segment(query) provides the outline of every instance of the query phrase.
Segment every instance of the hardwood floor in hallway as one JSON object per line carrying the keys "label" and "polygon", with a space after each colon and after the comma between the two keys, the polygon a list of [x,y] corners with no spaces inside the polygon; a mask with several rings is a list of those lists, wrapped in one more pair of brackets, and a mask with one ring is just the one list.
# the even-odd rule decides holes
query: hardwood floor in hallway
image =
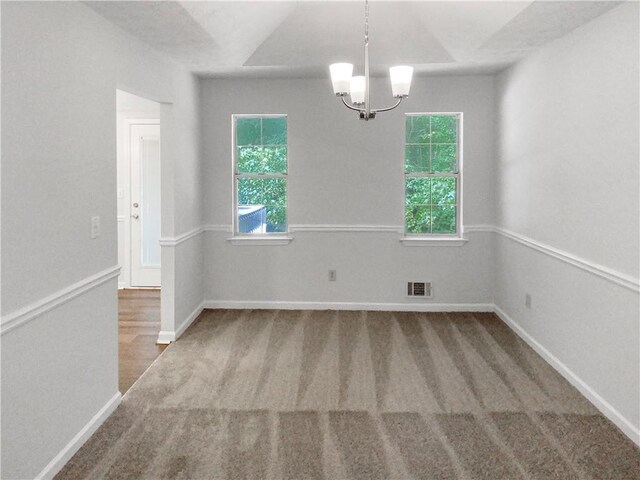
{"label": "hardwood floor in hallway", "polygon": [[119,390],[123,395],[162,352],[167,345],[157,345],[156,341],[160,327],[160,290],[134,289],[118,290],[119,326]]}

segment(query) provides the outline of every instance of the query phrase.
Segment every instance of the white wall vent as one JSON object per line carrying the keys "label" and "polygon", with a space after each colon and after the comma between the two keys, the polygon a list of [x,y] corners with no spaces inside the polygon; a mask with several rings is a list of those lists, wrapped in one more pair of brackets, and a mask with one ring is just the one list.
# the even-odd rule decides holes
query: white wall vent
{"label": "white wall vent", "polygon": [[432,298],[432,287],[431,282],[407,282],[407,296],[411,297]]}

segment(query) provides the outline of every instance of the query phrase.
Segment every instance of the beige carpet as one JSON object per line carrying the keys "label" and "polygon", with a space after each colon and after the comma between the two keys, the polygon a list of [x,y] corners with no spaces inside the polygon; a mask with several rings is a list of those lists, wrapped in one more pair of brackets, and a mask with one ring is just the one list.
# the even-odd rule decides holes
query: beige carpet
{"label": "beige carpet", "polygon": [[281,479],[375,479],[379,478],[468,479],[640,479],[640,451],[574,389],[493,314],[456,314],[323,311],[206,311],[181,339],[170,346],[124,397],[123,403],[59,474],[57,479]]}

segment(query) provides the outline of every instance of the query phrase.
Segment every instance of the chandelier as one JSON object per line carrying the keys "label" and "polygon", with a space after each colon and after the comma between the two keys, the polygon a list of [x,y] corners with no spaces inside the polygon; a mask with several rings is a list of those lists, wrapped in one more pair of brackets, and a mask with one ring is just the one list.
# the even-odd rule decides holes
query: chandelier
{"label": "chandelier", "polygon": [[[409,95],[413,71],[413,66],[394,66],[389,69],[393,96],[397,100],[395,104],[386,108],[372,109],[370,103],[369,43],[369,7],[368,0],[365,0],[364,45],[364,76],[353,76],[353,64],[347,63],[335,63],[330,66],[330,71],[333,89],[336,96],[340,97],[343,103],[347,108],[359,112],[359,118],[367,121],[375,118],[376,114],[394,109]],[[346,95],[350,95],[352,104],[345,100]]]}

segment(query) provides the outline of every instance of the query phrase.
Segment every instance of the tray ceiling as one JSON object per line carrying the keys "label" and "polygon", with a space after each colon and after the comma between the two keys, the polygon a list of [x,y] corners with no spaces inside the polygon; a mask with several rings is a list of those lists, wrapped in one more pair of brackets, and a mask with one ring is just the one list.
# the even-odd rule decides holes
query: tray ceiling
{"label": "tray ceiling", "polygon": [[[218,77],[256,76],[263,77],[313,77],[327,75],[329,63],[344,61],[354,63],[357,71],[362,69],[364,2],[318,1],[196,1],[192,2],[144,1],[102,1],[85,4],[127,32],[184,64],[198,75]],[[370,7],[370,35],[372,74],[382,74],[391,65],[406,63],[414,66],[417,73],[443,74],[488,73],[496,72],[602,14],[619,3],[608,1],[449,1],[371,2]]]}

